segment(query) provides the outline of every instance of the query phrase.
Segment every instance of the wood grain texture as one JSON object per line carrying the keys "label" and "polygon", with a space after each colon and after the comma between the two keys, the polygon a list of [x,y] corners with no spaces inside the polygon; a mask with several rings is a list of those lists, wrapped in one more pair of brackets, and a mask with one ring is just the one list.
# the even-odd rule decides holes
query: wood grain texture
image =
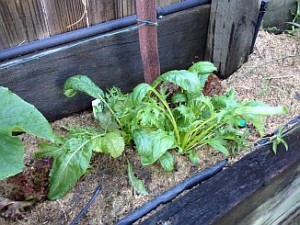
{"label": "wood grain texture", "polygon": [[[139,42],[141,55],[143,64],[144,72],[144,78],[146,83],[151,84],[160,74],[160,67],[158,47],[157,26],[153,25],[149,25],[147,26],[143,26],[139,28]],[[142,20],[148,20],[154,23],[158,22],[157,21],[156,10],[156,1],[154,0],[148,1],[150,0],[136,0],[137,19]],[[141,22],[138,23],[141,24]]]}
{"label": "wood grain texture", "polygon": [[184,0],[156,0],[156,3],[158,7],[164,6],[176,3],[182,2]]}
{"label": "wood grain texture", "polygon": [[208,33],[206,54],[205,59],[214,63],[218,68],[220,77],[227,78],[243,64],[247,59],[250,52],[250,48],[252,41],[259,11],[259,1],[239,0],[241,1],[219,0],[212,0],[211,7],[211,14]]}
{"label": "wood grain texture", "polygon": [[89,26],[97,24],[115,19],[115,12],[114,5],[114,1],[110,0],[101,0],[103,1],[95,0],[86,0],[87,6],[87,12],[88,24]]}
{"label": "wood grain texture", "polygon": [[[63,84],[68,77],[78,74],[84,74],[88,75],[102,88],[107,88],[115,85],[121,87],[124,91],[128,91],[143,80],[143,70],[139,47],[137,30],[131,32],[97,40],[57,53],[43,57],[37,60],[25,63],[0,71],[0,85],[8,87],[22,98],[36,106],[48,119],[53,120],[85,109],[90,106],[90,99],[85,95],[79,95],[79,97],[72,99],[66,98],[63,94]],[[162,19],[158,28],[159,45],[161,60],[161,68],[162,72],[173,69],[181,69],[189,67],[193,62],[204,58],[204,54],[207,26],[209,18],[210,5],[205,5],[185,11],[173,14]]]}
{"label": "wood grain texture", "polygon": [[[16,46],[20,44],[36,40],[86,27],[123,17],[136,14],[135,0],[21,0],[0,0],[0,49],[2,49]],[[158,6],[162,6],[182,1],[180,0],[155,0]]]}
{"label": "wood grain texture", "polygon": [[285,139],[290,147],[287,153],[282,145],[279,146],[279,151],[275,157],[273,153],[270,145],[260,147],[214,177],[189,192],[185,195],[164,206],[164,207],[140,224],[145,225],[164,224],[165,221],[170,225],[192,224],[219,225],[229,224],[258,225],[274,225],[285,224],[284,222],[288,220],[289,216],[294,214],[293,210],[300,211],[300,191],[299,187],[300,167],[300,123]]}
{"label": "wood grain texture", "polygon": [[132,15],[136,13],[136,11],[135,0],[114,0],[115,8],[115,12],[116,18],[120,18]]}
{"label": "wood grain texture", "polygon": [[44,38],[49,36],[49,34],[41,3],[39,0],[29,0],[25,1],[13,0],[0,0],[0,33],[1,39],[0,44],[0,48],[7,48],[13,46],[18,45],[22,43]]}

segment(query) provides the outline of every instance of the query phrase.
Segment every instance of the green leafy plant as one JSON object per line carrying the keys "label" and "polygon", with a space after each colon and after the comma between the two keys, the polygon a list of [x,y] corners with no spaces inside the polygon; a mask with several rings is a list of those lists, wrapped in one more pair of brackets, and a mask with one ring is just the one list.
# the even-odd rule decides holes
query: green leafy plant
{"label": "green leafy plant", "polygon": [[[252,102],[237,101],[233,91],[229,90],[224,96],[205,97],[202,92],[209,74],[216,71],[216,67],[209,62],[199,62],[194,64],[187,70],[175,70],[163,74],[151,84],[142,83],[136,86],[130,94],[124,94],[116,88],[109,90],[106,94],[93,83],[88,77],[80,75],[69,78],[65,84],[65,94],[71,98],[79,91],[85,92],[97,99],[97,103],[94,107],[94,114],[99,123],[106,124],[102,129],[107,129],[111,126],[120,128],[128,144],[132,139],[143,165],[150,165],[158,161],[166,171],[172,171],[175,166],[171,150],[176,148],[180,154],[188,154],[194,164],[198,161],[195,151],[199,146],[208,145],[227,156],[242,147],[246,134],[239,128],[242,120],[253,124],[262,136],[264,132],[264,120],[266,116],[287,113],[287,107],[272,107],[260,102]],[[168,88],[168,84],[175,86],[175,93],[171,93]]]}
{"label": "green leafy plant", "polygon": [[284,133],[284,127],[282,126],[278,128],[278,131],[276,135],[275,136],[274,140],[272,142],[272,149],[275,155],[277,153],[277,149],[279,144],[283,144],[287,152],[288,148],[288,146],[287,142],[283,139]]}
{"label": "green leafy plant", "polygon": [[114,159],[120,156],[124,150],[125,146],[124,140],[120,133],[117,130],[108,132],[101,132],[99,129],[91,127],[68,127],[68,135],[65,137],[58,137],[54,143],[41,143],[40,146],[41,150],[36,155],[37,159],[48,155],[54,159],[50,173],[50,181],[48,197],[51,200],[60,198],[68,192],[71,187],[73,187],[79,178],[86,173],[90,166],[90,162],[93,152],[106,154],[110,154]]}
{"label": "green leafy plant", "polygon": [[24,132],[52,141],[54,140],[54,135],[52,131],[51,127],[48,122],[40,112],[32,105],[26,102],[8,89],[4,87],[0,87],[0,159],[0,179],[4,179],[19,173],[23,170],[24,166],[23,157],[24,159],[24,147],[22,142],[20,138],[12,134],[15,132]]}

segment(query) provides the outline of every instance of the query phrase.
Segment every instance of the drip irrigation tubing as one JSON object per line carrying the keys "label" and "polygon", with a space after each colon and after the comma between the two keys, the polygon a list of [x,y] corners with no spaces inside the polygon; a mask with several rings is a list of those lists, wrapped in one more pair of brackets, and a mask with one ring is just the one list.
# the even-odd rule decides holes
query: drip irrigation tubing
{"label": "drip irrigation tubing", "polygon": [[268,6],[269,0],[262,0],[260,7],[259,13],[257,21],[255,28],[254,34],[250,49],[250,54],[253,53],[255,44],[256,42],[257,36],[263,20],[263,18]]}
{"label": "drip irrigation tubing", "polygon": [[[134,25],[137,23],[136,19],[136,15],[132,15],[134,16],[130,16],[99,24],[94,26],[88,27],[66,33],[60,34],[44,39],[32,42],[15,47],[0,50],[0,62],[1,62],[21,56],[33,53],[39,51],[44,50],[72,42],[96,36]],[[211,2],[211,0],[187,0],[181,3],[177,3],[167,6],[158,8],[157,13],[158,19],[168,15],[176,12],[185,10],[193,7],[203,5]],[[128,29],[127,32],[131,30]],[[118,32],[113,32],[116,34]]]}
{"label": "drip irrigation tubing", "polygon": [[189,189],[202,182],[214,176],[221,171],[226,165],[227,167],[227,160],[224,160],[219,163],[198,173],[194,176],[187,179],[177,185],[171,189],[154,198],[154,199],[148,202],[139,208],[118,221],[115,225],[129,225],[133,223],[159,206],[159,205],[164,204],[170,201],[184,191]]}
{"label": "drip irrigation tubing", "polygon": [[99,195],[101,191],[101,187],[102,186],[98,185],[95,190],[91,198],[90,199],[80,212],[73,220],[70,224],[71,225],[76,225],[87,212],[88,209],[95,200],[98,195]]}

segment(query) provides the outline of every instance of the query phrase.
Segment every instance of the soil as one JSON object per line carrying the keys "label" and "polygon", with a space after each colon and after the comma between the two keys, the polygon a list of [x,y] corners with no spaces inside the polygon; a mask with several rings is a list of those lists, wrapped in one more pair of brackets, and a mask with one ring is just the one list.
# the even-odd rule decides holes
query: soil
{"label": "soil", "polygon": [[[29,210],[24,212],[22,219],[11,219],[0,217],[0,224],[28,224],[32,225],[49,224],[54,225],[67,224],[74,219],[91,196],[96,187],[100,184],[102,188],[101,194],[97,198],[79,224],[88,224],[92,225],[111,224],[115,221],[154,197],[204,168],[210,166],[223,159],[223,156],[208,148],[202,148],[199,152],[202,162],[197,166],[192,166],[188,159],[180,155],[176,155],[176,170],[172,173],[164,172],[160,166],[142,167],[132,149],[128,148],[123,156],[117,159],[113,159],[108,156],[98,154],[93,157],[91,169],[75,186],[67,195],[56,201],[46,201],[37,204]],[[290,112],[286,115],[267,118],[266,125],[266,132],[271,133],[279,126],[286,123],[295,116],[300,115],[300,38],[284,34],[276,35],[260,31],[254,53],[250,55],[249,60],[236,72],[228,79],[222,82],[223,89],[232,88],[236,91],[238,99],[262,101],[274,106],[279,105],[286,105]],[[144,181],[149,193],[149,196],[138,196],[130,186],[127,177],[127,167],[125,155],[132,161],[136,175]],[[53,128],[59,132],[63,132],[61,128],[67,124],[92,125],[93,121],[91,112],[83,112],[52,123]],[[38,149],[37,145],[39,140],[29,135],[21,135],[25,145],[26,151],[25,164],[31,167],[33,155]],[[0,199],[11,197],[11,187],[3,180],[0,184]],[[239,159],[250,151],[244,150],[231,158],[230,163]],[[251,144],[259,138],[256,133],[250,137]]]}

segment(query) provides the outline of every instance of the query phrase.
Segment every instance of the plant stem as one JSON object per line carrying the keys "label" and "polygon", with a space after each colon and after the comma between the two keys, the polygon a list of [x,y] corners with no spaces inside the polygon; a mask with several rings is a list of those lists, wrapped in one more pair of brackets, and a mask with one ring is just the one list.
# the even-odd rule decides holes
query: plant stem
{"label": "plant stem", "polygon": [[178,144],[180,144],[180,138],[178,129],[176,121],[170,108],[166,101],[162,98],[158,91],[154,88],[152,88],[152,92],[155,94],[165,107],[168,112],[169,116],[169,118],[174,128],[174,130]]}

